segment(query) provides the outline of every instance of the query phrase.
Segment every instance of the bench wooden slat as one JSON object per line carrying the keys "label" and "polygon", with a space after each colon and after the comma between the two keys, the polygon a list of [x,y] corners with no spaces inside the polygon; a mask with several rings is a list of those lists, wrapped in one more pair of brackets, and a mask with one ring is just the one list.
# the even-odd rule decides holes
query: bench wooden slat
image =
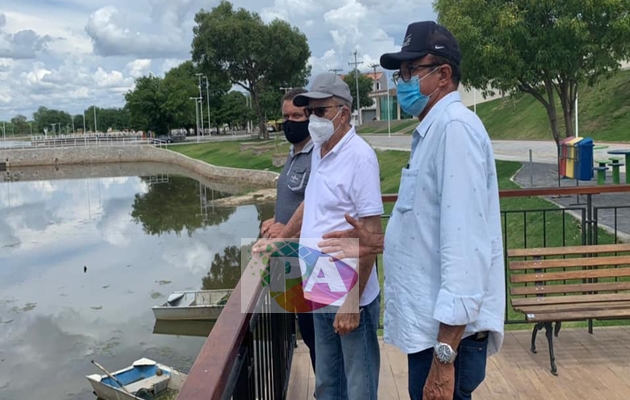
{"label": "bench wooden slat", "polygon": [[626,256],[594,257],[578,257],[563,259],[539,260],[517,261],[513,261],[509,263],[509,270],[515,270],[542,269],[555,268],[568,268],[575,267],[598,266],[630,265],[630,255]]}
{"label": "bench wooden slat", "polygon": [[600,310],[630,309],[630,301],[621,301],[617,302],[599,302],[591,303],[569,304],[534,305],[515,308],[518,311],[528,314],[542,314],[562,312],[584,312]]}
{"label": "bench wooden slat", "polygon": [[516,298],[511,301],[514,308],[520,307],[540,305],[569,304],[591,303],[604,302],[630,301],[630,293],[608,293],[606,294],[576,295],[556,296],[531,297],[529,298]]}
{"label": "bench wooden slat", "polygon": [[630,243],[619,243],[621,244],[597,245],[568,246],[537,248],[529,248],[509,249],[507,253],[509,257],[523,257],[546,256],[569,255],[579,255],[591,253],[604,253],[625,252],[630,251]]}
{"label": "bench wooden slat", "polygon": [[608,269],[600,269],[580,270],[557,272],[547,273],[543,272],[539,273],[523,274],[514,274],[510,276],[510,281],[513,283],[540,282],[579,279],[600,278],[623,277],[630,277],[630,268],[612,268]]}
{"label": "bench wooden slat", "polygon": [[579,321],[589,319],[616,318],[630,318],[630,308],[625,309],[611,310],[600,310],[577,312],[560,312],[554,313],[532,314],[526,315],[527,322],[564,321]]}
{"label": "bench wooden slat", "polygon": [[630,290],[630,281],[624,281],[622,282],[608,282],[568,284],[559,284],[539,286],[521,286],[511,287],[510,290],[511,295],[528,295],[551,294],[557,294],[583,292],[604,292],[615,291]]}

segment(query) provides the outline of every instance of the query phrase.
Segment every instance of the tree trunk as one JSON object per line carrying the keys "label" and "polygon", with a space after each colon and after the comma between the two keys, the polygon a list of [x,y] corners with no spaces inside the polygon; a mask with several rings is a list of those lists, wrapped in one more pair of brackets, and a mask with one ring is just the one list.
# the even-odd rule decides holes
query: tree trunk
{"label": "tree trunk", "polygon": [[551,128],[554,139],[558,146],[560,142],[560,137],[558,129],[557,116],[557,111],[555,103],[554,89],[551,80],[545,79],[545,86],[547,93],[548,100],[545,105],[550,123]]}
{"label": "tree trunk", "polygon": [[565,125],[566,137],[574,136],[578,133],[575,130],[575,122],[576,110],[575,105],[577,93],[577,82],[567,81],[561,86],[563,99],[562,98],[563,110]]}
{"label": "tree trunk", "polygon": [[269,140],[269,134],[266,128],[266,122],[262,110],[258,95],[257,85],[252,84],[252,88],[251,93],[259,123],[259,127],[260,131],[263,135],[264,140]]}

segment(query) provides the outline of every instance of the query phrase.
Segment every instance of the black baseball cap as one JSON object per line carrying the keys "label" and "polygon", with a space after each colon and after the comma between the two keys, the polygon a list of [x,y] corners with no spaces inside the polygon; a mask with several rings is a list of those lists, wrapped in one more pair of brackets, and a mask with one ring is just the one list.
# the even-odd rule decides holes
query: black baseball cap
{"label": "black baseball cap", "polygon": [[432,54],[443,57],[459,65],[461,60],[461,54],[457,40],[444,26],[440,25],[433,21],[422,21],[410,24],[407,28],[401,51],[396,53],[387,53],[382,55],[380,59],[381,66],[385,69],[392,70],[396,70],[400,69],[401,62],[413,60]]}

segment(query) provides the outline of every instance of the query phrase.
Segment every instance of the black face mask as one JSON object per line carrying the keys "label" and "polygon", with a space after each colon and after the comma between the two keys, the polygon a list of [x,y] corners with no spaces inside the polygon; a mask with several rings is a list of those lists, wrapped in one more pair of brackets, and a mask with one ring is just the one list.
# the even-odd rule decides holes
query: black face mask
{"label": "black face mask", "polygon": [[301,143],[303,141],[309,136],[309,132],[308,128],[309,120],[299,122],[288,120],[283,122],[283,127],[284,133],[288,141],[293,144]]}

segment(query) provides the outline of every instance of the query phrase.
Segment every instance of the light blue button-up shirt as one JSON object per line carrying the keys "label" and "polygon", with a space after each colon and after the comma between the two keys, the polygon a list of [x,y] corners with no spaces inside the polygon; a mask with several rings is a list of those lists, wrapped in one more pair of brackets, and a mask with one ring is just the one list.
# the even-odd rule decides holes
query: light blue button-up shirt
{"label": "light blue button-up shirt", "polygon": [[434,346],[437,341],[440,323],[451,325],[467,325],[464,337],[476,332],[490,331],[488,355],[496,353],[502,345],[505,307],[505,276],[498,185],[492,144],[480,119],[462,104],[459,93],[453,92],[444,97],[432,108],[413,134],[411,154],[408,167],[403,169],[397,201],[386,229],[384,256],[385,293],[384,340],[399,347],[404,353],[415,353]]}

